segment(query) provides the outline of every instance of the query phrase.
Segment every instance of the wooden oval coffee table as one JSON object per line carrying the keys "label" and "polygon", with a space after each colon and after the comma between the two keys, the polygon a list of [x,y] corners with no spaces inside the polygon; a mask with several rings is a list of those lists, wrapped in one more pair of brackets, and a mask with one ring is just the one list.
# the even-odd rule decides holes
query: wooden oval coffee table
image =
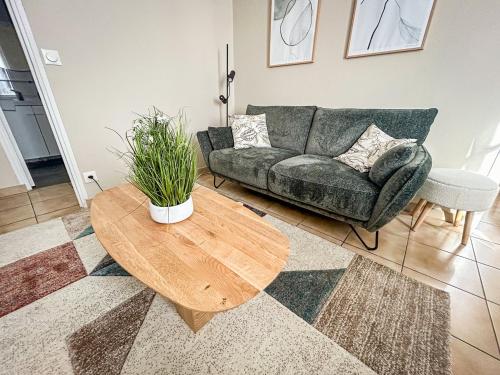
{"label": "wooden oval coffee table", "polygon": [[192,194],[194,205],[194,214],[188,219],[176,224],[158,224],[149,217],[148,200],[144,194],[130,184],[124,184],[100,193],[93,199],[91,207],[91,223],[99,240],[110,255],[126,270],[142,282],[175,304],[177,311],[195,333],[217,313],[239,306],[255,296],[277,276],[285,264],[289,253],[289,240],[269,223],[242,205],[202,186],[196,186]]}

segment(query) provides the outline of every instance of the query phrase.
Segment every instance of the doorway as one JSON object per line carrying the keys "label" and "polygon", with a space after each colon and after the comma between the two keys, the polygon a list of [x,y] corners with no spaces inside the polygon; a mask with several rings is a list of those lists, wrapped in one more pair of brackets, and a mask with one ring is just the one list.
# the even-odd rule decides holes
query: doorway
{"label": "doorway", "polygon": [[22,4],[18,1],[8,0],[0,0],[0,138],[0,145],[7,156],[21,185],[10,188],[0,189],[0,233],[48,220],[74,212],[85,206],[85,198],[72,153],[46,78],[43,66],[39,60],[38,51],[27,22]]}
{"label": "doorway", "polygon": [[0,106],[12,135],[27,166],[32,182],[33,187],[39,188],[71,182],[65,167],[56,141],[27,61],[12,21],[9,15],[5,2],[0,0]]}

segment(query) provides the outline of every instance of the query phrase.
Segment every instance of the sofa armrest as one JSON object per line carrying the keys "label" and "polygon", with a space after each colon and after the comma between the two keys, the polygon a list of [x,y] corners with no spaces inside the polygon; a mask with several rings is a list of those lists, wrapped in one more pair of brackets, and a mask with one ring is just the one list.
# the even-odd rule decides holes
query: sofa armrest
{"label": "sofa armrest", "polygon": [[383,186],[370,218],[367,224],[366,229],[372,232],[377,230],[389,222],[399,214],[408,204],[417,193],[427,178],[432,165],[432,159],[425,147],[420,146],[414,158],[395,172]]}
{"label": "sofa armrest", "polygon": [[209,138],[214,150],[217,150],[227,148],[234,148],[234,141],[231,127],[208,127],[208,134]]}
{"label": "sofa armrest", "polygon": [[200,131],[198,132],[197,133],[197,137],[203,157],[207,167],[210,169],[209,158],[209,154],[213,151],[213,147],[210,140],[209,136],[208,131]]}
{"label": "sofa armrest", "polygon": [[376,160],[369,172],[369,179],[380,187],[383,187],[390,177],[399,170],[399,169],[413,160],[418,150],[418,146],[414,143],[407,143],[392,148],[386,152]]}

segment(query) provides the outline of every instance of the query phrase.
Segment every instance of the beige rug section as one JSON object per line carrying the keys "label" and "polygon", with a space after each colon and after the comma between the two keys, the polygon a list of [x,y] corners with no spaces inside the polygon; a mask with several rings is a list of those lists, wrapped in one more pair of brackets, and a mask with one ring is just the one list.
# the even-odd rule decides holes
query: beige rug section
{"label": "beige rug section", "polygon": [[121,374],[170,374],[174,375],[195,374],[308,374],[375,374],[369,368],[307,323],[292,313],[267,294],[262,293],[240,307],[217,315],[201,330],[195,334],[189,329],[176,312],[173,305],[157,295],[152,305],[123,367]]}

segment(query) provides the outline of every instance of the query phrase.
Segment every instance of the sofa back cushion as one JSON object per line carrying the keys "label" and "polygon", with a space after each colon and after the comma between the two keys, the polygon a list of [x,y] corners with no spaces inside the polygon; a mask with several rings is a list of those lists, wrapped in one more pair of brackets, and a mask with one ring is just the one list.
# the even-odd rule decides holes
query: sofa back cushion
{"label": "sofa back cushion", "polygon": [[417,139],[418,146],[423,143],[438,112],[436,108],[426,109],[338,109],[318,108],[314,117],[306,146],[305,153],[334,157],[342,154],[349,150],[370,125],[374,124],[386,133],[394,138],[410,138]]}
{"label": "sofa back cushion", "polygon": [[260,106],[248,105],[246,114],[251,115],[266,114],[266,121],[270,142],[272,147],[286,149],[296,151],[300,153],[304,153],[312,121],[316,110],[316,106]]}

